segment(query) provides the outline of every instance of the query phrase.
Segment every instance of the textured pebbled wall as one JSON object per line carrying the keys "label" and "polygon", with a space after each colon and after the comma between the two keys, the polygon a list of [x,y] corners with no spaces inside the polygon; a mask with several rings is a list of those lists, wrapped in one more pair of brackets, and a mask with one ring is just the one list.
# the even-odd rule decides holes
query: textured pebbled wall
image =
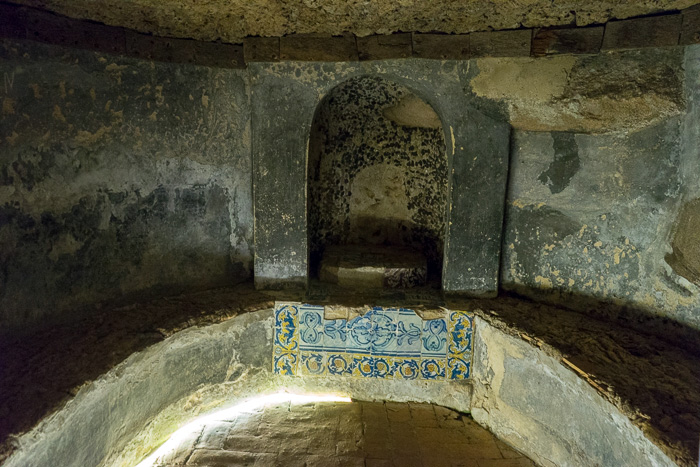
{"label": "textured pebbled wall", "polygon": [[0,43],[1,110],[0,121],[0,332],[41,325],[98,301],[114,302],[233,284],[250,276],[252,217],[250,141],[247,76],[244,71],[147,62],[32,43],[6,40]]}
{"label": "textured pebbled wall", "polygon": [[382,244],[414,247],[426,255],[434,272],[438,272],[442,265],[448,180],[445,140],[440,119],[431,107],[404,87],[381,78],[364,76],[341,84],[326,96],[315,118],[309,150],[308,210],[311,260],[327,246],[337,244]]}

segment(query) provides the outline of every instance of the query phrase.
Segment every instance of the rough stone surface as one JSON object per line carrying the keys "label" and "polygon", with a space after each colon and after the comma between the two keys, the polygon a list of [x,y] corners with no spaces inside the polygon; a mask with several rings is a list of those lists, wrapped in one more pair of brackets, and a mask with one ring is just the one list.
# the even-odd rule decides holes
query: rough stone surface
{"label": "rough stone surface", "polygon": [[[600,300],[629,305],[671,318],[695,328],[699,328],[700,291],[693,272],[698,265],[694,225],[694,201],[700,197],[697,181],[700,133],[697,127],[700,59],[699,46],[686,48],[683,64],[685,79],[682,95],[669,94],[669,98],[682,98],[688,107],[682,114],[632,132],[601,135],[554,133],[515,132],[512,158],[509,205],[506,223],[502,284],[505,288],[541,298],[558,298],[574,304]],[[599,91],[589,86],[589,95],[593,98]]]}
{"label": "rough stone surface", "polygon": [[167,467],[175,464],[198,465],[244,465],[248,464],[274,466],[364,466],[431,467],[436,465],[459,466],[464,465],[526,467],[535,466],[529,459],[501,442],[467,416],[443,407],[417,403],[346,402],[321,402],[302,404],[288,403],[277,405],[267,405],[255,411],[208,422],[202,426],[198,425],[177,437],[185,437],[180,443],[161,451],[151,465],[155,467]]}
{"label": "rough stone surface", "polygon": [[309,149],[308,173],[308,207],[310,247],[312,267],[325,248],[330,245],[361,244],[409,247],[419,250],[429,258],[433,275],[438,276],[442,265],[448,180],[445,138],[439,117],[431,107],[404,87],[378,77],[361,77],[345,82],[327,95],[317,112]]}
{"label": "rough stone surface", "polygon": [[679,118],[672,118],[666,122],[633,133],[601,136],[560,133],[516,132],[506,226],[502,283],[505,288],[522,292],[527,288],[563,297],[572,294],[646,307],[654,312],[667,314],[698,328],[698,320],[695,314],[700,298],[697,286],[670,272],[664,261],[669,245],[669,238],[683,186],[678,168],[684,157],[679,147]]}
{"label": "rough stone surface", "polygon": [[[525,302],[520,299],[499,299],[480,304],[466,304],[466,309],[472,310],[497,328],[516,338],[525,340],[576,373],[623,414],[668,456],[680,465],[696,466],[698,462],[698,433],[700,429],[700,393],[695,389],[700,383],[700,369],[695,361],[700,349],[700,334],[671,321],[635,313],[629,309],[596,303],[589,306],[584,313]],[[454,303],[447,303],[448,307],[460,307]]]}
{"label": "rough stone surface", "polygon": [[684,277],[695,284],[700,286],[700,242],[698,242],[698,232],[700,232],[700,200],[696,199],[688,202],[682,206],[674,226],[674,233],[671,245],[673,249],[672,253],[666,257],[666,261],[670,264],[676,273]]}
{"label": "rough stone surface", "polygon": [[509,444],[521,450],[540,465],[574,466],[583,465],[676,465],[658,447],[653,444],[614,406],[600,397],[593,388],[557,360],[544,355],[528,343],[500,332],[478,317],[476,323],[474,387],[472,414],[477,422],[487,427]]}
{"label": "rough stone surface", "polygon": [[361,36],[406,31],[456,33],[576,24],[580,26],[671,10],[682,9],[698,3],[696,0],[647,0],[639,1],[599,0],[595,1],[573,0],[554,4],[548,0],[534,0],[526,3],[513,1],[497,2],[442,0],[428,2],[379,0],[369,3],[356,3],[337,0],[320,2],[309,0],[296,0],[288,2],[271,2],[266,0],[234,1],[217,0],[195,4],[181,0],[135,0],[127,10],[118,0],[104,0],[97,2],[86,0],[19,0],[20,4],[42,7],[72,17],[89,19],[115,26],[122,26],[157,35],[205,40],[219,40],[235,43],[247,36],[282,36],[290,34],[319,34],[334,35],[350,32]]}
{"label": "rough stone surface", "polygon": [[153,63],[34,43],[5,40],[0,45],[0,74],[5,82],[0,90],[0,260],[0,332],[18,331],[62,320],[63,316],[95,302],[120,300],[228,285],[249,277],[252,239],[252,208],[247,75],[240,71]]}
{"label": "rough stone surface", "polygon": [[589,56],[564,55],[540,58],[489,58],[477,59],[470,75],[470,89],[476,96],[506,104],[512,126],[517,129],[536,131],[571,131],[589,133],[614,132],[643,128],[683,112],[685,108],[683,77],[683,49],[679,48],[612,52]]}

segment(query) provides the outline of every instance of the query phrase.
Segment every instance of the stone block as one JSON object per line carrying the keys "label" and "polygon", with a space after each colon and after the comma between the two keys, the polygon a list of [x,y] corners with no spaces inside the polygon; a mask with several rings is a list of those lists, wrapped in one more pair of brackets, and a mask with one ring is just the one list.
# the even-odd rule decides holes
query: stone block
{"label": "stone block", "polygon": [[639,18],[617,21],[612,21],[606,24],[602,50],[634,48],[671,46],[678,45],[682,19],[682,14],[674,14],[662,16]]}
{"label": "stone block", "polygon": [[537,56],[541,56],[555,54],[595,54],[599,52],[602,44],[604,33],[604,26],[594,26],[592,27],[570,28],[559,28],[541,29],[535,30],[532,45],[532,55]]}
{"label": "stone block", "polygon": [[321,264],[320,277],[322,281],[334,283],[346,287],[393,288],[403,288],[423,285],[427,278],[427,259],[420,253],[403,248],[360,246],[334,246],[326,249]]}
{"label": "stone block", "polygon": [[325,37],[317,36],[296,35],[294,36],[285,36],[280,39],[280,59],[284,60],[299,61],[358,61],[358,56],[356,44],[354,36],[349,35],[343,36],[329,36]]}
{"label": "stone block", "polygon": [[101,24],[78,20],[57,15],[39,10],[27,9],[27,39],[63,46],[90,50],[119,55],[125,54],[125,29],[112,27]]}
{"label": "stone block", "polygon": [[244,51],[244,46],[237,44],[228,44],[197,41],[193,41],[194,53],[194,62],[199,65],[212,67],[225,68],[245,68]]}
{"label": "stone block", "polygon": [[168,38],[138,33],[133,31],[127,31],[126,38],[126,51],[127,55],[139,58],[164,62],[195,63],[195,41],[183,39]]}
{"label": "stone block", "polygon": [[529,56],[531,49],[532,30],[528,29],[520,30],[494,31],[471,33],[471,55],[474,57],[492,57],[507,56],[511,57],[520,56]]}
{"label": "stone block", "polygon": [[470,36],[467,34],[451,35],[441,34],[431,34],[413,33],[413,56],[420,58],[447,60],[453,60],[466,59],[470,58]]}
{"label": "stone block", "polygon": [[249,37],[244,39],[244,57],[246,62],[275,62],[280,60],[280,37]]}
{"label": "stone block", "polygon": [[680,38],[680,45],[686,45],[700,43],[700,5],[696,5],[695,7],[688,8],[682,12],[682,28]]}
{"label": "stone block", "polygon": [[357,37],[357,44],[359,60],[377,60],[403,58],[408,58],[412,56],[412,39],[410,33],[399,33],[388,35],[375,35],[363,37]]}

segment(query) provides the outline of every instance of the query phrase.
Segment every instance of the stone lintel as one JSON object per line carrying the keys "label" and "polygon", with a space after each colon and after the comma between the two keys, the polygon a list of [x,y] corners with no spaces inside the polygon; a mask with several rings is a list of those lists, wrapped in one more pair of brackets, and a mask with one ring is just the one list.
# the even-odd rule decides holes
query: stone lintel
{"label": "stone lintel", "polygon": [[37,9],[26,9],[23,16],[25,20],[26,39],[62,46],[120,55],[125,54],[125,29],[92,22],[73,19]]}
{"label": "stone lintel", "polygon": [[375,35],[363,37],[357,37],[357,44],[359,59],[363,61],[370,60],[380,60],[389,59],[408,58],[412,56],[412,38],[410,33],[399,33],[387,35]]}
{"label": "stone lintel", "polygon": [[531,49],[532,29],[521,29],[519,30],[476,32],[471,34],[471,55],[474,57],[529,56]]}
{"label": "stone lintel", "polygon": [[678,45],[682,19],[681,13],[661,16],[637,18],[610,22],[606,24],[602,50],[636,48],[673,46]]}
{"label": "stone lintel", "polygon": [[143,34],[127,31],[126,40],[126,54],[130,56],[163,62],[184,63],[193,63],[205,66],[232,68],[242,68],[246,66],[243,57],[243,47],[239,45],[204,42],[185,39],[167,38]]}
{"label": "stone lintel", "polygon": [[282,60],[311,61],[358,61],[358,57],[357,48],[354,36],[350,35],[340,36],[330,36],[296,35],[294,36],[285,36],[280,38],[280,57]]}
{"label": "stone lintel", "polygon": [[599,52],[602,44],[604,33],[604,26],[594,26],[592,27],[570,28],[545,28],[535,30],[532,42],[532,56],[542,56],[554,54],[595,54]]}
{"label": "stone lintel", "polygon": [[413,33],[413,56],[420,58],[446,60],[458,60],[470,58],[470,35],[466,34],[461,34],[449,35],[445,34]]}
{"label": "stone lintel", "polygon": [[243,40],[244,54],[246,62],[277,62],[280,58],[280,37],[249,37]]}

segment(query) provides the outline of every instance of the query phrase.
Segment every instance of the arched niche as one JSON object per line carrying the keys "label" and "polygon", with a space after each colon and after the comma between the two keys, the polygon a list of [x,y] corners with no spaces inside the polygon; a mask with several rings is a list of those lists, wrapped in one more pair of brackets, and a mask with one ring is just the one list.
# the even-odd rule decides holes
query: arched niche
{"label": "arched niche", "polygon": [[448,293],[478,296],[493,296],[497,295],[511,127],[497,109],[484,109],[468,91],[469,61],[411,60],[346,63],[288,62],[250,64],[254,223],[254,278],[257,289],[307,288],[310,271],[309,256],[310,251],[307,213],[309,156],[313,119],[322,100],[341,84],[358,77],[378,77],[409,89],[432,107],[440,118],[446,145],[448,182],[441,284],[442,290]]}
{"label": "arched niche", "polygon": [[405,86],[379,76],[364,76],[352,78],[340,84],[327,93],[316,110],[310,134],[308,157],[307,211],[310,267],[311,277],[317,277],[323,263],[325,272],[333,254],[351,256],[362,266],[373,265],[363,263],[359,256],[364,256],[382,266],[406,262],[406,255],[415,259],[415,268],[395,269],[394,286],[421,285],[426,279],[438,285],[443,262],[448,191],[448,160],[442,123],[436,111],[426,102]]}

